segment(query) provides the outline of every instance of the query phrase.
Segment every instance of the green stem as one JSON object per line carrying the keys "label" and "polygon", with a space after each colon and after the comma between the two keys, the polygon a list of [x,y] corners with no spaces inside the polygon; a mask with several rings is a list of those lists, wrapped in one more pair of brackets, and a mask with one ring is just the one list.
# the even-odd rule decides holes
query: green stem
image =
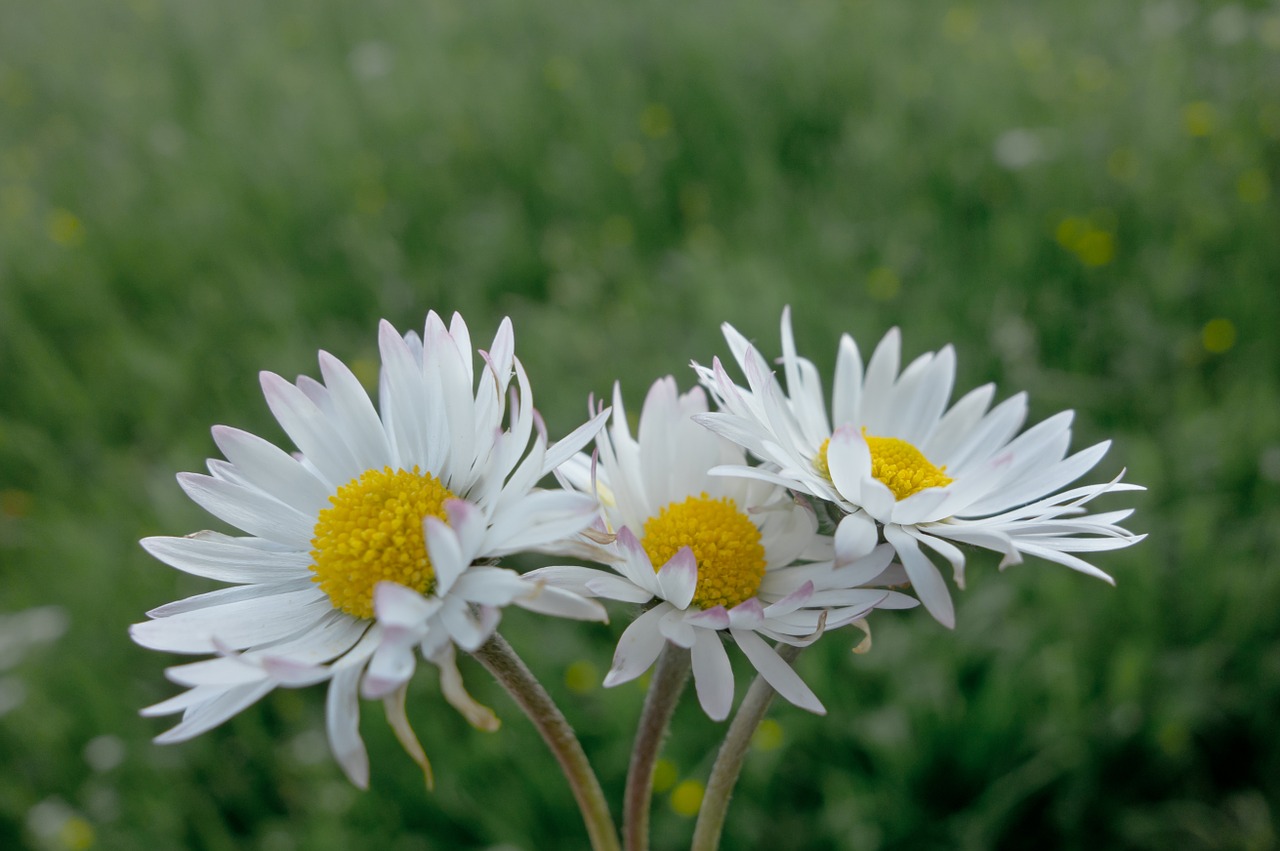
{"label": "green stem", "polygon": [[495,632],[488,641],[472,654],[507,691],[533,723],[556,758],[575,796],[594,851],[620,851],[617,831],[597,777],[571,727],[550,696],[505,639]]}
{"label": "green stem", "polygon": [[[710,775],[697,820],[690,851],[714,851],[718,848],[730,799],[754,733],[766,714],[775,692],[762,676],[757,675],[733,719],[722,744]],[[782,644],[777,649],[779,655],[788,663],[794,661],[802,648]]]}
{"label": "green stem", "polygon": [[672,716],[690,673],[690,652],[669,642],[657,661],[642,711],[628,771],[624,802],[623,838],[626,851],[648,851],[649,821],[654,771],[660,750]]}

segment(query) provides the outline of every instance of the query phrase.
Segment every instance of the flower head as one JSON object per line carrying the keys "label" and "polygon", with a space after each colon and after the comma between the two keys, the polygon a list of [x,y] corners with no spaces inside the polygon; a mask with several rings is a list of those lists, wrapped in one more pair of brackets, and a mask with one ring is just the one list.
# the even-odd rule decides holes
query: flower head
{"label": "flower head", "polygon": [[527,375],[515,356],[511,323],[504,319],[476,374],[467,326],[457,314],[448,327],[433,311],[422,335],[401,335],[386,321],[380,328],[381,369],[379,411],[346,365],[323,351],[319,357],[323,382],[304,377],[293,383],[267,372],[261,381],[269,408],[301,452],[296,456],[241,430],[217,425],[212,434],[227,460],[209,460],[210,475],[179,474],[179,482],[193,500],[246,535],[201,532],[182,538],[148,538],[141,543],[155,557],[188,573],[234,585],[153,609],[130,633],[142,646],[175,653],[215,653],[216,657],[167,669],[168,678],[189,690],[143,711],[149,716],[183,712],[183,721],[157,739],[163,743],[186,740],[225,721],[278,686],[293,687],[328,681],[327,727],[334,755],[355,784],[367,785],[369,763],[358,733],[358,695],[384,699],[389,720],[410,753],[429,771],[425,757],[405,718],[403,699],[417,651],[440,667],[443,694],[478,727],[494,728],[497,719],[467,695],[454,663],[454,646],[473,651],[492,634],[507,603],[573,618],[604,619],[600,605],[567,592],[523,580],[512,570],[480,563],[524,550],[546,548],[592,523],[596,503],[581,494],[535,487],[539,480],[585,444],[605,421],[603,413],[551,448],[534,410]]}
{"label": "flower head", "polygon": [[955,355],[951,346],[921,356],[900,370],[900,335],[896,328],[887,333],[864,368],[857,344],[845,334],[837,358],[829,419],[818,371],[797,353],[788,310],[782,316],[782,368],[787,382],[785,392],[760,353],[729,325],[723,327],[730,349],[748,381],[745,388],[734,383],[719,360],[696,370],[722,410],[697,416],[698,421],[749,450],[762,465],[728,464],[714,472],[777,484],[834,504],[844,514],[835,536],[837,565],[863,556],[882,539],[894,548],[920,601],[940,623],[954,627],[954,609],[944,579],[921,545],[951,563],[957,584],[963,588],[965,557],[957,543],[980,546],[1003,554],[1002,567],[1020,562],[1024,555],[1038,556],[1111,582],[1109,576],[1073,553],[1118,549],[1143,539],[1118,526],[1131,510],[1086,514],[1083,505],[1104,492],[1142,489],[1117,481],[1060,490],[1093,468],[1108,449],[1107,441],[1067,456],[1073,412],[1066,410],[1019,434],[1027,413],[1026,395],[1020,393],[991,408],[995,386],[983,385],[949,406],[955,375]]}
{"label": "flower head", "polygon": [[693,416],[707,412],[706,396],[699,388],[681,396],[670,376],[654,383],[645,401],[636,438],[630,433],[620,393],[615,387],[612,426],[598,435],[599,464],[578,457],[559,471],[568,484],[599,495],[603,528],[597,531],[593,558],[612,567],[612,573],[585,567],[544,568],[528,575],[581,594],[649,605],[623,633],[604,684],[612,686],[636,678],[650,667],[667,642],[691,650],[696,693],[703,708],[715,720],[726,718],[733,698],[733,675],[723,639],[730,638],[777,691],[794,704],[821,714],[823,704],[764,639],[806,645],[824,631],[860,621],[872,608],[916,605],[914,600],[882,588],[861,588],[884,574],[893,556],[885,546],[841,571],[833,570],[831,539],[817,534],[816,516],[778,484],[708,475],[712,467],[745,462],[741,449],[697,424]]}

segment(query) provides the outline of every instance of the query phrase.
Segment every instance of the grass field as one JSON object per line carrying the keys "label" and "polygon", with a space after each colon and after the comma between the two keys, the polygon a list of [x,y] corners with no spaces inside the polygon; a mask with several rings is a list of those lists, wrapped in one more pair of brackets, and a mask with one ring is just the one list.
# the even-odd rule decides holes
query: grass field
{"label": "grass field", "polygon": [[[830,376],[838,334],[849,330],[865,347],[899,324],[909,356],[955,343],[962,389],[996,380],[1002,397],[1028,390],[1033,420],[1074,407],[1076,448],[1115,439],[1095,478],[1118,474],[1148,486],[1130,526],[1150,540],[1097,559],[1117,588],[1038,562],[1001,573],[976,554],[953,634],[921,615],[880,614],[872,653],[855,657],[839,634],[806,651],[797,664],[831,711],[825,719],[778,705],[748,762],[725,836],[725,849],[1277,849],[1280,840],[1280,6],[1264,3],[815,0],[612,4],[582,0],[390,3],[0,0],[0,847],[44,849],[553,849],[586,847],[569,792],[532,729],[476,665],[463,664],[468,684],[506,720],[498,734],[473,732],[440,698],[433,675],[415,680],[409,711],[438,772],[431,795],[376,711],[365,711],[374,773],[371,792],[351,789],[326,752],[322,689],[278,692],[220,729],[179,747],[150,744],[165,725],[136,711],[173,693],[161,674],[169,660],[131,644],[125,630],[150,607],[209,587],[149,559],[135,541],[215,524],[184,497],[172,477],[216,454],[207,427],[227,422],[284,442],[258,391],[258,370],[314,374],[320,347],[373,372],[378,318],[415,328],[429,309],[462,311],[480,341],[508,314],[546,422],[561,435],[616,378],[636,405],[650,381],[726,351],[717,326],[727,320],[774,354],[781,307],[791,304],[801,348]],[[625,617],[593,629],[510,615],[503,631],[563,701],[613,800],[618,801],[642,690],[598,688]],[[720,731],[689,702],[678,711],[655,808],[655,848],[681,848],[692,829],[683,800],[706,776]]]}

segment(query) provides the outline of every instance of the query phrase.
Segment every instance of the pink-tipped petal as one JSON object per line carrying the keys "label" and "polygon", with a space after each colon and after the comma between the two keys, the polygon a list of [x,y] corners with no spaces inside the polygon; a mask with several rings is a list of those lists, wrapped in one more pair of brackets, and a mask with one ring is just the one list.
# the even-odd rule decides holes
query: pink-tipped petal
{"label": "pink-tipped petal", "polygon": [[662,597],[679,609],[686,609],[692,601],[696,588],[698,575],[696,558],[690,548],[686,546],[680,548],[677,552],[657,573],[657,580]]}

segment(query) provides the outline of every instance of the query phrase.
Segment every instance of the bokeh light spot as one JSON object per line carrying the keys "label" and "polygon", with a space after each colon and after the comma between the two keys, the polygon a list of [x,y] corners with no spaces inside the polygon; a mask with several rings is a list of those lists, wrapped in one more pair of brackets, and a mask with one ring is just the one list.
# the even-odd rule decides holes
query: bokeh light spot
{"label": "bokeh light spot", "polygon": [[767,718],[762,721],[752,737],[752,747],[757,750],[766,752],[776,750],[783,744],[784,736],[781,724],[773,719]]}
{"label": "bokeh light spot", "polygon": [[665,758],[659,758],[655,764],[653,778],[653,790],[657,793],[665,793],[673,788],[679,778],[678,766],[672,760]]}
{"label": "bokeh light spot", "polygon": [[867,286],[868,294],[874,299],[880,301],[889,301],[897,296],[901,287],[900,278],[894,270],[886,266],[880,266],[871,270],[867,277]]}
{"label": "bokeh light spot", "polygon": [[1216,112],[1212,104],[1206,101],[1195,101],[1185,105],[1183,109],[1183,120],[1185,132],[1192,137],[1205,137],[1213,134],[1216,124]]}
{"label": "bokeh light spot", "polygon": [[1271,189],[1269,180],[1264,170],[1260,168],[1252,168],[1242,173],[1239,177],[1236,184],[1237,195],[1242,202],[1249,204],[1260,204],[1264,202],[1270,197]]}
{"label": "bokeh light spot", "polygon": [[598,668],[588,660],[577,660],[568,666],[564,675],[564,681],[567,688],[576,693],[583,694],[593,691],[600,685],[601,679]]}
{"label": "bokeh light spot", "polygon": [[47,223],[47,231],[50,239],[59,245],[66,247],[74,247],[82,244],[84,237],[84,228],[80,219],[74,214],[64,209],[58,208],[50,213]]}
{"label": "bokeh light spot", "polygon": [[1214,318],[1207,322],[1202,329],[1202,342],[1206,351],[1215,354],[1222,354],[1234,347],[1237,339],[1237,332],[1234,323],[1225,318]]}
{"label": "bokeh light spot", "polygon": [[705,787],[700,781],[689,779],[679,783],[672,792],[670,798],[672,809],[678,814],[685,817],[692,817],[696,815],[700,808],[705,791]]}
{"label": "bokeh light spot", "polygon": [[640,120],[640,126],[645,135],[656,140],[665,136],[672,130],[673,120],[670,110],[664,105],[659,103],[651,103],[643,110]]}

